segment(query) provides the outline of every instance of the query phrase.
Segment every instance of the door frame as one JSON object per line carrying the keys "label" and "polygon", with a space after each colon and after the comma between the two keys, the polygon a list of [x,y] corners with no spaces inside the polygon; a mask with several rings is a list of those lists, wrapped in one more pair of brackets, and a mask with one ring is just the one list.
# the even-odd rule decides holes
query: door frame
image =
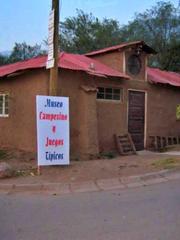
{"label": "door frame", "polygon": [[128,89],[127,90],[127,128],[128,130],[129,122],[129,92],[132,91],[141,92],[145,93],[145,101],[144,105],[145,103],[144,116],[144,149],[146,149],[147,145],[147,107],[148,95],[147,90],[132,89],[130,88]]}

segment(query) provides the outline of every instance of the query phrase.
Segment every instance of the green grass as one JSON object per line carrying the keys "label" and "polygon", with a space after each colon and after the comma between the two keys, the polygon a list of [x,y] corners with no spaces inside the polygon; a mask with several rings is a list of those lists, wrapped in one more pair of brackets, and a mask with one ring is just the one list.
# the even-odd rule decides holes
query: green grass
{"label": "green grass", "polygon": [[30,169],[32,168],[28,169],[24,169],[16,170],[14,174],[15,177],[23,177],[30,176],[34,177],[37,176],[37,169],[35,168]]}
{"label": "green grass", "polygon": [[7,156],[7,152],[4,150],[0,149],[0,160],[4,160]]}
{"label": "green grass", "polygon": [[100,154],[100,158],[111,159],[115,158],[116,156],[117,155],[113,152],[105,152]]}
{"label": "green grass", "polygon": [[180,166],[180,159],[178,158],[179,159],[175,158],[166,158],[168,159],[163,159],[157,160],[153,163],[152,164],[152,165],[157,168],[170,169],[175,168],[179,166]]}

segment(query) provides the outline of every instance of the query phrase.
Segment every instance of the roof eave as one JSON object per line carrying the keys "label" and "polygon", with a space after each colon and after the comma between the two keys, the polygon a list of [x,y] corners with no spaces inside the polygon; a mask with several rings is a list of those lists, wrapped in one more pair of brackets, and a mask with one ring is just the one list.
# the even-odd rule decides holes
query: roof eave
{"label": "roof eave", "polygon": [[127,44],[123,46],[119,45],[106,48],[91,52],[84,54],[85,56],[89,57],[99,55],[105,54],[111,52],[119,51],[124,49],[129,48],[133,46],[134,46],[138,45],[137,46],[142,44],[142,47],[143,51],[144,51],[149,54],[157,54],[157,53],[154,49],[149,46],[143,41],[137,41],[135,42],[130,43],[132,42],[128,43],[130,44],[127,43]]}

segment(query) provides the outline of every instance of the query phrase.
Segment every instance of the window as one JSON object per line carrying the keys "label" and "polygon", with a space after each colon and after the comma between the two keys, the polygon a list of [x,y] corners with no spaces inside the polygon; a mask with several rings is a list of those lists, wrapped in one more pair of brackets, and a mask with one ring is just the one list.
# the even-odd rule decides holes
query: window
{"label": "window", "polygon": [[114,88],[107,88],[99,87],[98,90],[97,95],[97,99],[115,100],[120,101],[122,100],[122,89]]}
{"label": "window", "polygon": [[7,94],[0,94],[0,117],[4,116],[8,116],[9,112],[9,95]]}
{"label": "window", "polygon": [[141,67],[141,61],[139,57],[135,55],[131,55],[128,59],[128,61],[127,65],[129,73],[134,75],[138,75],[140,73]]}

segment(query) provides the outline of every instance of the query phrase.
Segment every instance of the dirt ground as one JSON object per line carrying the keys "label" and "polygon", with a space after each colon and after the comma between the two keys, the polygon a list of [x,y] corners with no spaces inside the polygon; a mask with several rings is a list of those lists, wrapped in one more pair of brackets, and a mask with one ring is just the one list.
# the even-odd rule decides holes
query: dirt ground
{"label": "dirt ground", "polygon": [[60,182],[65,183],[86,181],[119,177],[137,175],[169,168],[180,167],[180,155],[176,156],[166,155],[162,153],[156,153],[145,151],[140,152],[136,155],[126,156],[118,156],[114,158],[108,158],[98,159],[86,161],[71,161],[70,166],[55,166],[41,167],[41,175],[37,177],[37,163],[33,154],[21,151],[11,150],[7,150],[3,149],[5,150],[0,150],[0,162],[4,161],[8,163],[13,167],[15,171],[15,175],[11,178],[7,179],[1,179],[0,183],[36,183],[53,182],[51,183]]}

